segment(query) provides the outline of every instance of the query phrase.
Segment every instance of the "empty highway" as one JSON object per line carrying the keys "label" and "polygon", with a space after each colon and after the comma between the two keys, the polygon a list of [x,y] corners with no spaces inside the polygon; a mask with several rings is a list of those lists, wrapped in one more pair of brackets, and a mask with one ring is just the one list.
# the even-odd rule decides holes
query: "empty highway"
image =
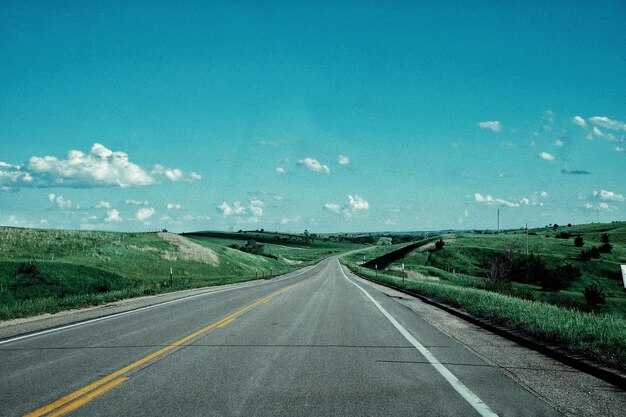
{"label": "empty highway", "polygon": [[128,416],[182,415],[189,416],[380,416],[384,415],[455,416],[559,416],[559,412],[476,355],[472,350],[432,326],[413,311],[350,273],[332,257],[311,268],[256,285],[204,294],[156,307],[68,328],[0,343],[0,414],[7,416]]}

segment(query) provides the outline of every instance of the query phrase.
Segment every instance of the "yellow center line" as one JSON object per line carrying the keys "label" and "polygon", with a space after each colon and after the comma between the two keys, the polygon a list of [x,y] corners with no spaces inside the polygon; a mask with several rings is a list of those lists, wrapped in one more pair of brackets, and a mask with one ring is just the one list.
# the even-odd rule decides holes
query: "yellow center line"
{"label": "yellow center line", "polygon": [[[113,380],[118,381],[119,377],[176,348],[216,327],[222,327],[230,323],[237,317],[257,306],[264,303],[281,294],[302,284],[297,283],[270,294],[249,305],[244,307],[229,315],[171,344],[98,380],[53,402],[25,415],[24,417],[39,417],[47,414],[87,394],[95,398],[122,382],[121,381],[107,389],[104,387],[97,389]],[[81,399],[63,409],[73,406],[76,403],[84,401]]]}
{"label": "yellow center line", "polygon": [[114,388],[129,379],[128,377],[124,377],[115,379],[109,383],[104,385],[73,402],[58,410],[53,413],[49,414],[49,417],[59,417],[64,415],[79,408],[84,405],[108,391]]}

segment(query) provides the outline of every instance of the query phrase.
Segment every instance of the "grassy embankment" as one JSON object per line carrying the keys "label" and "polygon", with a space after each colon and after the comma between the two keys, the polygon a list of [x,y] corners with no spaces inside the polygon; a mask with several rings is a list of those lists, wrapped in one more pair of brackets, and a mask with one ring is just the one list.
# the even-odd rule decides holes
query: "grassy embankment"
{"label": "grassy embankment", "polygon": [[[241,233],[239,241],[195,236],[188,238],[170,233],[121,233],[23,229],[0,227],[0,320],[4,320],[105,303],[122,299],[183,289],[225,284],[278,275],[316,262],[331,253],[343,252],[362,245],[331,241],[327,242],[315,240],[305,245],[292,235],[289,245],[263,243],[263,255],[256,255],[233,249],[229,245],[243,246],[252,235]],[[169,273],[171,267],[173,271],[173,286],[170,286]]]}
{"label": "grassy embankment", "polygon": [[[548,267],[555,267],[563,263],[569,263],[581,268],[582,276],[567,290],[556,293],[544,291],[537,285],[512,283],[519,289],[527,289],[535,300],[526,300],[486,290],[489,286],[485,277],[486,259],[492,254],[501,250],[512,241],[518,240],[524,244],[521,248],[525,254],[525,235],[522,231],[496,235],[459,235],[446,237],[447,243],[441,251],[417,250],[389,265],[386,271],[374,271],[356,266],[363,262],[362,255],[346,257],[342,260],[367,278],[402,287],[401,264],[405,266],[405,285],[407,289],[461,309],[477,316],[493,320],[507,327],[523,330],[540,340],[563,345],[573,352],[582,354],[603,364],[626,371],[626,322],[624,312],[625,298],[619,273],[619,263],[626,263],[626,225],[622,223],[615,224],[587,225],[568,228],[534,230],[529,237],[529,249],[544,260]],[[613,248],[610,254],[602,254],[600,259],[583,262],[578,257],[581,249],[574,246],[573,239],[555,239],[555,234],[567,231],[582,235],[586,243],[582,249],[599,244],[600,234],[605,233],[609,234]],[[607,304],[597,313],[593,314],[571,308],[584,303],[581,291],[589,282],[596,282],[607,294]]]}

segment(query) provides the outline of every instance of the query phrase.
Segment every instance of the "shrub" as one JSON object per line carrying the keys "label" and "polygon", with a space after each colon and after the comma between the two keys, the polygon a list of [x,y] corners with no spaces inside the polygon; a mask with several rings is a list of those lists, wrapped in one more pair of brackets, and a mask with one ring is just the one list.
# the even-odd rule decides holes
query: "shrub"
{"label": "shrub", "polygon": [[262,255],[264,250],[264,249],[263,245],[259,244],[254,240],[250,239],[245,245],[241,247],[241,250],[245,252],[257,255]]}
{"label": "shrub", "polygon": [[583,293],[585,297],[587,304],[592,311],[598,310],[605,302],[606,297],[604,291],[594,282],[585,287]]}
{"label": "shrub", "polygon": [[598,259],[600,256],[600,251],[597,246],[596,248],[595,246],[587,250],[585,250],[581,251],[580,258],[583,261],[587,261],[593,258],[594,259]]}
{"label": "shrub", "polygon": [[574,243],[576,247],[582,247],[584,244],[584,240],[582,236],[578,235],[574,240]]}
{"label": "shrub", "polygon": [[435,242],[435,250],[441,250],[444,246],[445,242],[440,238],[439,240]]}
{"label": "shrub", "polygon": [[538,279],[544,291],[556,292],[557,291],[567,289],[571,284],[574,281],[582,276],[580,269],[570,264],[566,264],[558,267],[553,271],[549,271]]}

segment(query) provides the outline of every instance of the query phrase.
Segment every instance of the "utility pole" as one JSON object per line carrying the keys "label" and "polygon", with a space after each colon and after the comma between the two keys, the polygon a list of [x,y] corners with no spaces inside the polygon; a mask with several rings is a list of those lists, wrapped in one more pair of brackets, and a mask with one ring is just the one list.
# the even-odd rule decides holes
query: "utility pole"
{"label": "utility pole", "polygon": [[497,209],[497,234],[499,234],[500,217],[500,209]]}
{"label": "utility pole", "polygon": [[526,256],[528,256],[529,248],[529,238],[528,229],[528,225],[526,222]]}

